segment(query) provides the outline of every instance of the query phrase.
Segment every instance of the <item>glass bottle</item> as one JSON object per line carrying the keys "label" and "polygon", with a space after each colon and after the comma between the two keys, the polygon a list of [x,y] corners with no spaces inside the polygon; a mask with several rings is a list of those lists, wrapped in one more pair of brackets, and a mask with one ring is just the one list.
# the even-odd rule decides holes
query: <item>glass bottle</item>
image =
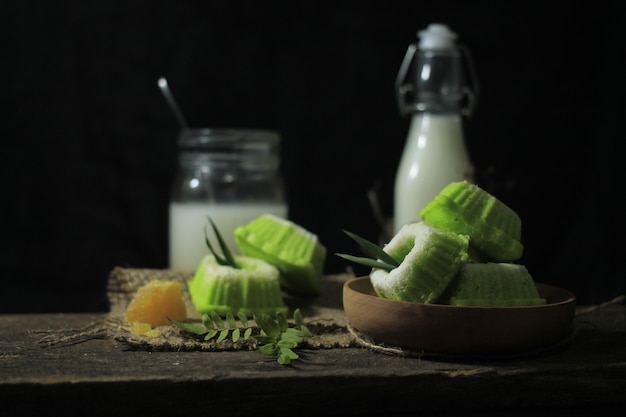
{"label": "glass bottle", "polygon": [[205,229],[214,249],[220,250],[207,216],[212,219],[233,254],[240,254],[234,239],[234,231],[237,226],[244,224],[267,212],[287,219],[288,211],[283,180],[279,172],[280,158],[280,135],[276,131],[247,129],[203,129],[182,129],[178,138],[178,172],[174,179],[169,210],[169,265],[171,269],[184,270],[195,270],[203,257],[210,253],[205,241]]}
{"label": "glass bottle", "polygon": [[394,231],[396,232],[406,223],[420,221],[419,212],[448,183],[461,180],[473,181],[473,168],[465,145],[462,122],[462,116],[470,116],[476,100],[478,84],[467,49],[455,43],[456,34],[442,24],[430,24],[426,29],[418,32],[419,43],[410,45],[406,53],[396,80],[398,104],[401,115],[411,114],[411,121],[404,149],[396,175],[394,193]]}

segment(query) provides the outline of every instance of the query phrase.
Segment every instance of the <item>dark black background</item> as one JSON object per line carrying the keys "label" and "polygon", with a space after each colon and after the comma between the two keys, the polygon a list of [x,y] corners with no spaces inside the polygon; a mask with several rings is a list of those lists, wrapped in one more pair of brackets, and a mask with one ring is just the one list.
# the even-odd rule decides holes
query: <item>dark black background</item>
{"label": "dark black background", "polygon": [[571,289],[582,304],[602,302],[624,292],[625,280],[623,245],[611,243],[625,232],[620,200],[624,178],[623,150],[626,9],[623,2],[581,1],[553,3],[468,1],[165,1],[42,1],[6,0],[0,3],[1,73],[3,107],[0,134],[2,138],[0,238],[2,277],[0,312],[107,311],[105,287],[109,272],[116,266],[140,268],[167,268],[169,185],[176,167],[175,140],[179,126],[157,86],[157,78],[165,76],[192,126],[266,128],[282,132],[282,172],[286,181],[291,219],[317,234],[329,250],[326,273],[344,272],[348,263],[332,254],[358,250],[342,228],[376,241],[380,231],[367,199],[367,191],[376,187],[386,214],[391,216],[393,180],[410,121],[398,114],[393,84],[407,46],[416,40],[416,32],[434,21],[448,24],[472,52],[482,88],[476,114],[465,123],[468,150],[477,170],[477,182],[518,212],[523,220],[524,262],[536,280]]}

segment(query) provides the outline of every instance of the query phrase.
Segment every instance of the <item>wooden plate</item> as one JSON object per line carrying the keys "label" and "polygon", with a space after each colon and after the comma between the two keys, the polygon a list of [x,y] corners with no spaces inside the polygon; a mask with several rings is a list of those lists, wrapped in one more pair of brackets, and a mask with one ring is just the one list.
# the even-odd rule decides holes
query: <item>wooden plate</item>
{"label": "wooden plate", "polygon": [[563,289],[540,283],[535,284],[540,295],[548,302],[542,306],[491,307],[457,306],[415,303],[389,300],[377,296],[368,276],[351,279],[344,284],[343,291],[344,310],[350,326],[355,330],[367,336],[375,343],[436,354],[470,356],[492,356],[524,354],[561,344],[571,336],[576,300],[573,294]]}

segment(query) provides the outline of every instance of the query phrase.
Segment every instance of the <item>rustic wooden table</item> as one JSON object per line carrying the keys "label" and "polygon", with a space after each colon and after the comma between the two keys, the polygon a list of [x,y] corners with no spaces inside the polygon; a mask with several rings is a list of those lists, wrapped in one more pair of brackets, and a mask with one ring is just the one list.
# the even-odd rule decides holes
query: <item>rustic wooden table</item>
{"label": "rustic wooden table", "polygon": [[518,415],[528,412],[534,415],[580,415],[587,412],[623,411],[626,404],[626,304],[615,303],[603,307],[580,308],[574,322],[576,334],[572,342],[561,349],[539,357],[508,360],[471,362],[404,357],[372,351],[366,348],[316,349],[301,351],[302,358],[289,366],[278,364],[274,358],[254,351],[194,352],[168,352],[133,350],[109,337],[89,338],[51,345],[46,343],[46,335],[53,331],[58,335],[70,330],[95,328],[107,318],[104,314],[0,315],[0,411],[3,416],[47,413],[140,416],[166,411],[215,415],[249,415],[261,413],[276,415],[465,415],[471,412],[489,416]]}

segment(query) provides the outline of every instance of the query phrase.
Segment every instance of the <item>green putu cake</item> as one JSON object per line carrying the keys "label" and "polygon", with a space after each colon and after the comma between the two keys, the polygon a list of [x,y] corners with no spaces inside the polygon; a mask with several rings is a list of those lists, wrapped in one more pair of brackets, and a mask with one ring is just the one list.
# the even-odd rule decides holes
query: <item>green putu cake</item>
{"label": "green putu cake", "polygon": [[464,235],[435,228],[423,222],[406,224],[395,234],[383,249],[401,264],[390,271],[373,268],[370,275],[373,288],[380,297],[395,300],[426,303],[433,303],[437,302],[459,270],[466,262],[468,258],[468,238]]}
{"label": "green putu cake", "polygon": [[289,292],[302,295],[319,295],[322,291],[322,281],[323,271],[327,250],[320,242],[317,236],[291,221],[269,214],[260,216],[244,226],[240,226],[235,229],[235,240],[242,254],[255,258],[262,259],[276,267],[280,273],[280,281],[282,288]]}
{"label": "green putu cake", "polygon": [[234,256],[239,268],[235,268],[219,264],[214,255],[207,255],[201,261],[192,280],[188,281],[188,286],[192,302],[199,313],[207,313],[214,311],[222,316],[229,312],[235,315],[240,311],[249,317],[263,313],[273,316],[279,311],[285,313],[289,310],[283,301],[279,280],[279,271],[272,265],[262,260],[243,256]]}
{"label": "green putu cake", "polygon": [[491,262],[512,262],[520,258],[523,252],[523,246],[520,240],[521,236],[521,221],[517,213],[493,196],[479,187],[466,181],[451,183],[442,189],[420,212],[420,217],[427,223],[435,227],[452,232],[468,235],[470,239],[470,247],[476,250],[482,261]]}
{"label": "green putu cake", "polygon": [[525,306],[542,305],[546,303],[545,299],[540,297],[538,293],[532,277],[525,266],[519,264],[505,263],[467,263],[460,271],[450,287],[448,304],[460,306],[484,306],[488,307],[501,306]]}

